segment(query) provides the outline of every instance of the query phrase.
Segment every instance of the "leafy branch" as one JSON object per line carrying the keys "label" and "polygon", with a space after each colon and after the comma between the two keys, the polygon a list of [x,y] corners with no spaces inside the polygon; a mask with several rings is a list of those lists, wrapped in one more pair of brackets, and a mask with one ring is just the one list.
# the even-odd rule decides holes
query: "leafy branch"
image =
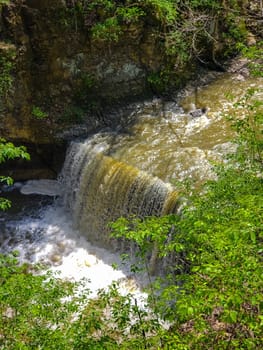
{"label": "leafy branch", "polygon": [[[4,138],[0,138],[0,164],[8,160],[17,158],[21,158],[26,160],[30,160],[30,156],[27,152],[25,147],[23,146],[16,146],[12,143],[11,142],[7,142]],[[11,205],[10,201],[4,198],[0,197],[0,210],[4,210],[9,209]],[[5,182],[9,185],[13,184],[13,180],[9,177],[4,176],[0,176],[0,182]]]}

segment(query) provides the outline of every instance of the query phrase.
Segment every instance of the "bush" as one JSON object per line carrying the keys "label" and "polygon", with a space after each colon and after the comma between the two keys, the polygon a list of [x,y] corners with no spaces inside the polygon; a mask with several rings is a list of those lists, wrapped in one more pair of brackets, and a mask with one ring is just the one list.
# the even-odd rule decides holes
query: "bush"
{"label": "bush", "polygon": [[[27,149],[23,146],[14,146],[14,144],[10,142],[8,142],[4,139],[0,137],[0,164],[10,159],[21,158],[27,160],[31,159],[30,158],[30,157],[26,150]],[[2,197],[0,197],[0,210],[4,210],[9,209],[11,205],[10,201]],[[0,183],[5,181],[8,185],[12,185],[13,181],[10,177],[2,176],[0,176]]]}
{"label": "bush", "polygon": [[188,199],[192,202],[183,208],[180,215],[160,218],[148,218],[144,221],[120,219],[112,225],[116,235],[136,242],[148,272],[150,272],[149,258],[155,248],[159,260],[172,256],[164,277],[151,284],[151,307],[160,317],[170,322],[169,332],[157,333],[165,349],[260,349],[262,344],[262,333],[263,319],[261,314],[263,305],[262,284],[263,267],[262,262],[263,243],[262,220],[263,207],[262,198],[263,194],[262,161],[263,144],[262,119],[262,103],[253,99],[253,90],[249,92],[239,103],[245,103],[249,112],[247,116],[236,115],[231,117],[232,124],[237,133],[238,150],[236,154],[231,156],[227,164],[220,164],[215,169],[218,179],[207,183],[203,190],[203,194],[197,193]]}

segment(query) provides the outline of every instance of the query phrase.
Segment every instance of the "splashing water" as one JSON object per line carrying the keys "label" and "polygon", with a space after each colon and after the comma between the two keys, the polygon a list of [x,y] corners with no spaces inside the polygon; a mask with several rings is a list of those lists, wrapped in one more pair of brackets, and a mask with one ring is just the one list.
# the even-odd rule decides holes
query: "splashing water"
{"label": "splashing water", "polygon": [[[73,143],[69,149],[67,157],[62,173],[62,180],[64,206],[70,209],[75,227],[85,234],[88,240],[91,242],[108,247],[109,236],[108,223],[113,221],[122,216],[128,217],[134,215],[141,218],[152,215],[157,216],[175,211],[177,201],[177,196],[171,185],[167,184],[143,171],[116,160],[97,151],[100,147],[93,147],[94,139],[92,138],[82,143]],[[103,144],[107,138],[105,134]]]}
{"label": "splashing water", "polygon": [[[79,282],[84,279],[91,292],[90,297],[95,296],[98,290],[107,287],[114,281],[122,281],[121,286],[125,286],[125,292],[131,292],[137,295],[138,299],[144,296],[139,287],[136,281],[130,278],[129,267],[122,262],[118,254],[112,253],[102,248],[97,247],[88,242],[77,230],[72,228],[72,223],[64,209],[56,205],[51,205],[35,213],[35,217],[29,216],[15,221],[11,221],[4,226],[7,234],[2,236],[1,243],[1,252],[7,253],[15,250],[19,252],[19,258],[23,261],[31,263],[40,263],[47,267],[61,278]],[[4,224],[0,222],[2,229]]]}
{"label": "splashing water", "polygon": [[[138,214],[142,216],[153,214],[161,215],[176,210],[177,194],[169,182],[191,178],[201,181],[213,176],[210,161],[218,158],[232,147],[228,140],[233,136],[229,126],[223,119],[221,113],[230,111],[234,104],[225,97],[227,90],[236,92],[235,100],[244,93],[245,88],[255,85],[255,81],[251,80],[237,82],[230,76],[222,78],[201,91],[199,96],[206,105],[210,107],[210,111],[199,118],[192,118],[174,103],[159,104],[155,101],[145,104],[137,114],[135,123],[122,133],[110,132],[97,134],[85,141],[73,142],[69,148],[62,175],[58,182],[29,182],[25,185],[20,184],[14,187],[21,187],[21,192],[29,194],[28,204],[19,213],[14,210],[20,201],[23,207],[26,196],[16,194],[11,213],[1,213],[0,218],[1,237],[0,235],[1,252],[9,252],[15,249],[20,252],[21,260],[46,263],[54,271],[60,271],[61,277],[79,281],[83,276],[91,281],[89,285],[94,295],[99,288],[105,287],[115,280],[125,280],[126,287],[138,291],[136,282],[126,283],[129,278],[129,267],[122,264],[118,255],[102,247],[101,240],[104,246],[109,247],[105,228],[108,222],[121,215]],[[35,197],[29,193],[40,193],[56,197],[61,193],[61,181],[63,196],[51,204],[41,204],[42,196]],[[181,102],[184,109],[194,98],[190,96]],[[263,87],[262,79],[256,82],[258,87]],[[111,265],[116,263],[120,268],[116,270]]]}

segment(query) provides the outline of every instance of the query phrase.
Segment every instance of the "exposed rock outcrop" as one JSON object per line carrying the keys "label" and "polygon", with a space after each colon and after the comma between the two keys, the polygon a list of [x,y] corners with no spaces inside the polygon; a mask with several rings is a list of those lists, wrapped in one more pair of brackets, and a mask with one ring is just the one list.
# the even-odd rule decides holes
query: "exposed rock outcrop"
{"label": "exposed rock outcrop", "polygon": [[[146,77],[147,71],[157,70],[160,65],[161,59],[158,43],[151,32],[151,28],[129,25],[125,34],[117,43],[106,44],[102,42],[92,40],[87,30],[78,29],[78,20],[72,17],[72,13],[68,12],[64,1],[60,0],[53,1],[45,0],[38,1],[24,0],[14,0],[7,6],[0,6],[0,53],[2,57],[7,56],[12,49],[13,59],[8,61],[9,68],[2,67],[1,72],[9,82],[3,88],[3,92],[0,97],[0,135],[17,143],[28,144],[31,151],[36,155],[32,156],[40,161],[39,154],[34,153],[36,149],[45,154],[46,144],[52,149],[56,148],[65,125],[85,121],[85,132],[92,132],[97,128],[112,123],[109,117],[107,121],[101,112],[105,106],[147,94]],[[49,158],[50,166],[53,167],[53,160]]]}
{"label": "exposed rock outcrop", "polygon": [[[85,133],[93,132],[101,127],[118,124],[119,118],[117,113],[109,114],[105,112],[105,106],[116,106],[121,102],[130,101],[147,96],[152,93],[147,80],[148,74],[161,71],[165,67],[164,43],[156,33],[160,24],[151,18],[144,21],[128,22],[117,41],[108,42],[94,39],[91,34],[89,22],[94,20],[92,11],[84,24],[72,6],[77,2],[66,0],[13,0],[7,5],[0,5],[0,136],[20,144],[28,144],[33,159],[37,159],[36,163],[47,164],[53,169],[57,169],[64,153],[65,129],[70,125],[83,123]],[[176,63],[172,68],[178,76],[178,82],[181,76],[191,76],[195,66],[191,63],[179,72]],[[261,17],[249,22],[251,29],[250,41],[254,39]],[[252,18],[259,9],[254,0],[248,7]],[[219,47],[216,48],[216,55],[220,56],[221,45],[218,34]],[[53,154],[54,149],[62,154],[59,158]],[[202,43],[209,52],[210,42]],[[212,64],[218,61],[213,52]],[[220,28],[216,29],[220,34]],[[151,17],[150,11],[147,16]]]}
{"label": "exposed rock outcrop", "polygon": [[[0,123],[1,136],[28,142],[41,143],[51,143],[57,130],[63,126],[63,122],[76,116],[76,120],[87,117],[80,107],[75,105],[72,109],[72,100],[84,99],[88,110],[99,111],[103,102],[111,103],[146,93],[146,71],[158,69],[161,59],[157,43],[149,30],[139,26],[128,26],[124,37],[120,39],[118,43],[111,43],[111,46],[91,39],[87,32],[77,29],[78,23],[66,23],[74,20],[71,14],[67,14],[64,1],[43,1],[17,0],[2,8],[0,31],[0,48],[3,52],[5,43],[9,42],[15,52],[15,58],[12,71],[13,83],[7,94],[2,100]],[[32,112],[34,105],[46,114],[46,118],[40,118]],[[98,126],[99,121],[90,119],[90,130]]]}

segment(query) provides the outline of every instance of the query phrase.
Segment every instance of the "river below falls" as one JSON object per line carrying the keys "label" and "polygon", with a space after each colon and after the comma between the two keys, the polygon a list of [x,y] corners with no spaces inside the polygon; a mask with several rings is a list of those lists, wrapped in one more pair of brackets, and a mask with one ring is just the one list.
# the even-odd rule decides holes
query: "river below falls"
{"label": "river below falls", "polygon": [[[123,131],[106,130],[90,137],[94,145],[106,155],[144,171],[162,180],[175,186],[178,181],[189,180],[199,183],[214,177],[210,161],[215,161],[234,148],[230,141],[233,137],[233,133],[223,115],[232,113],[234,103],[243,96],[247,88],[257,88],[256,98],[263,100],[263,80],[259,78],[253,78],[242,79],[235,74],[226,74],[219,77],[212,83],[198,91],[198,96],[189,95],[180,101],[180,105],[168,101],[164,103],[159,100],[148,101],[138,107],[131,115],[132,123]],[[123,265],[117,252],[113,252],[91,244],[88,239],[88,232],[84,235],[75,226],[71,216],[58,195],[50,196],[51,192],[46,189],[49,196],[38,194],[31,194],[35,190],[26,189],[24,183],[17,183],[9,188],[3,187],[1,195],[11,199],[13,204],[9,211],[0,213],[0,251],[5,254],[14,250],[19,252],[21,261],[46,264],[53,272],[60,273],[60,277],[75,281],[85,278],[89,281],[89,287],[94,295],[99,288],[107,287],[112,281],[120,280],[125,290],[138,292],[138,285],[143,281],[135,281],[129,270],[129,266]],[[193,118],[189,113],[191,102],[196,102],[202,107],[208,107],[208,112],[197,118]],[[28,195],[20,193],[21,187]],[[118,268],[112,268],[116,263]],[[239,112],[244,113],[244,109]]]}

